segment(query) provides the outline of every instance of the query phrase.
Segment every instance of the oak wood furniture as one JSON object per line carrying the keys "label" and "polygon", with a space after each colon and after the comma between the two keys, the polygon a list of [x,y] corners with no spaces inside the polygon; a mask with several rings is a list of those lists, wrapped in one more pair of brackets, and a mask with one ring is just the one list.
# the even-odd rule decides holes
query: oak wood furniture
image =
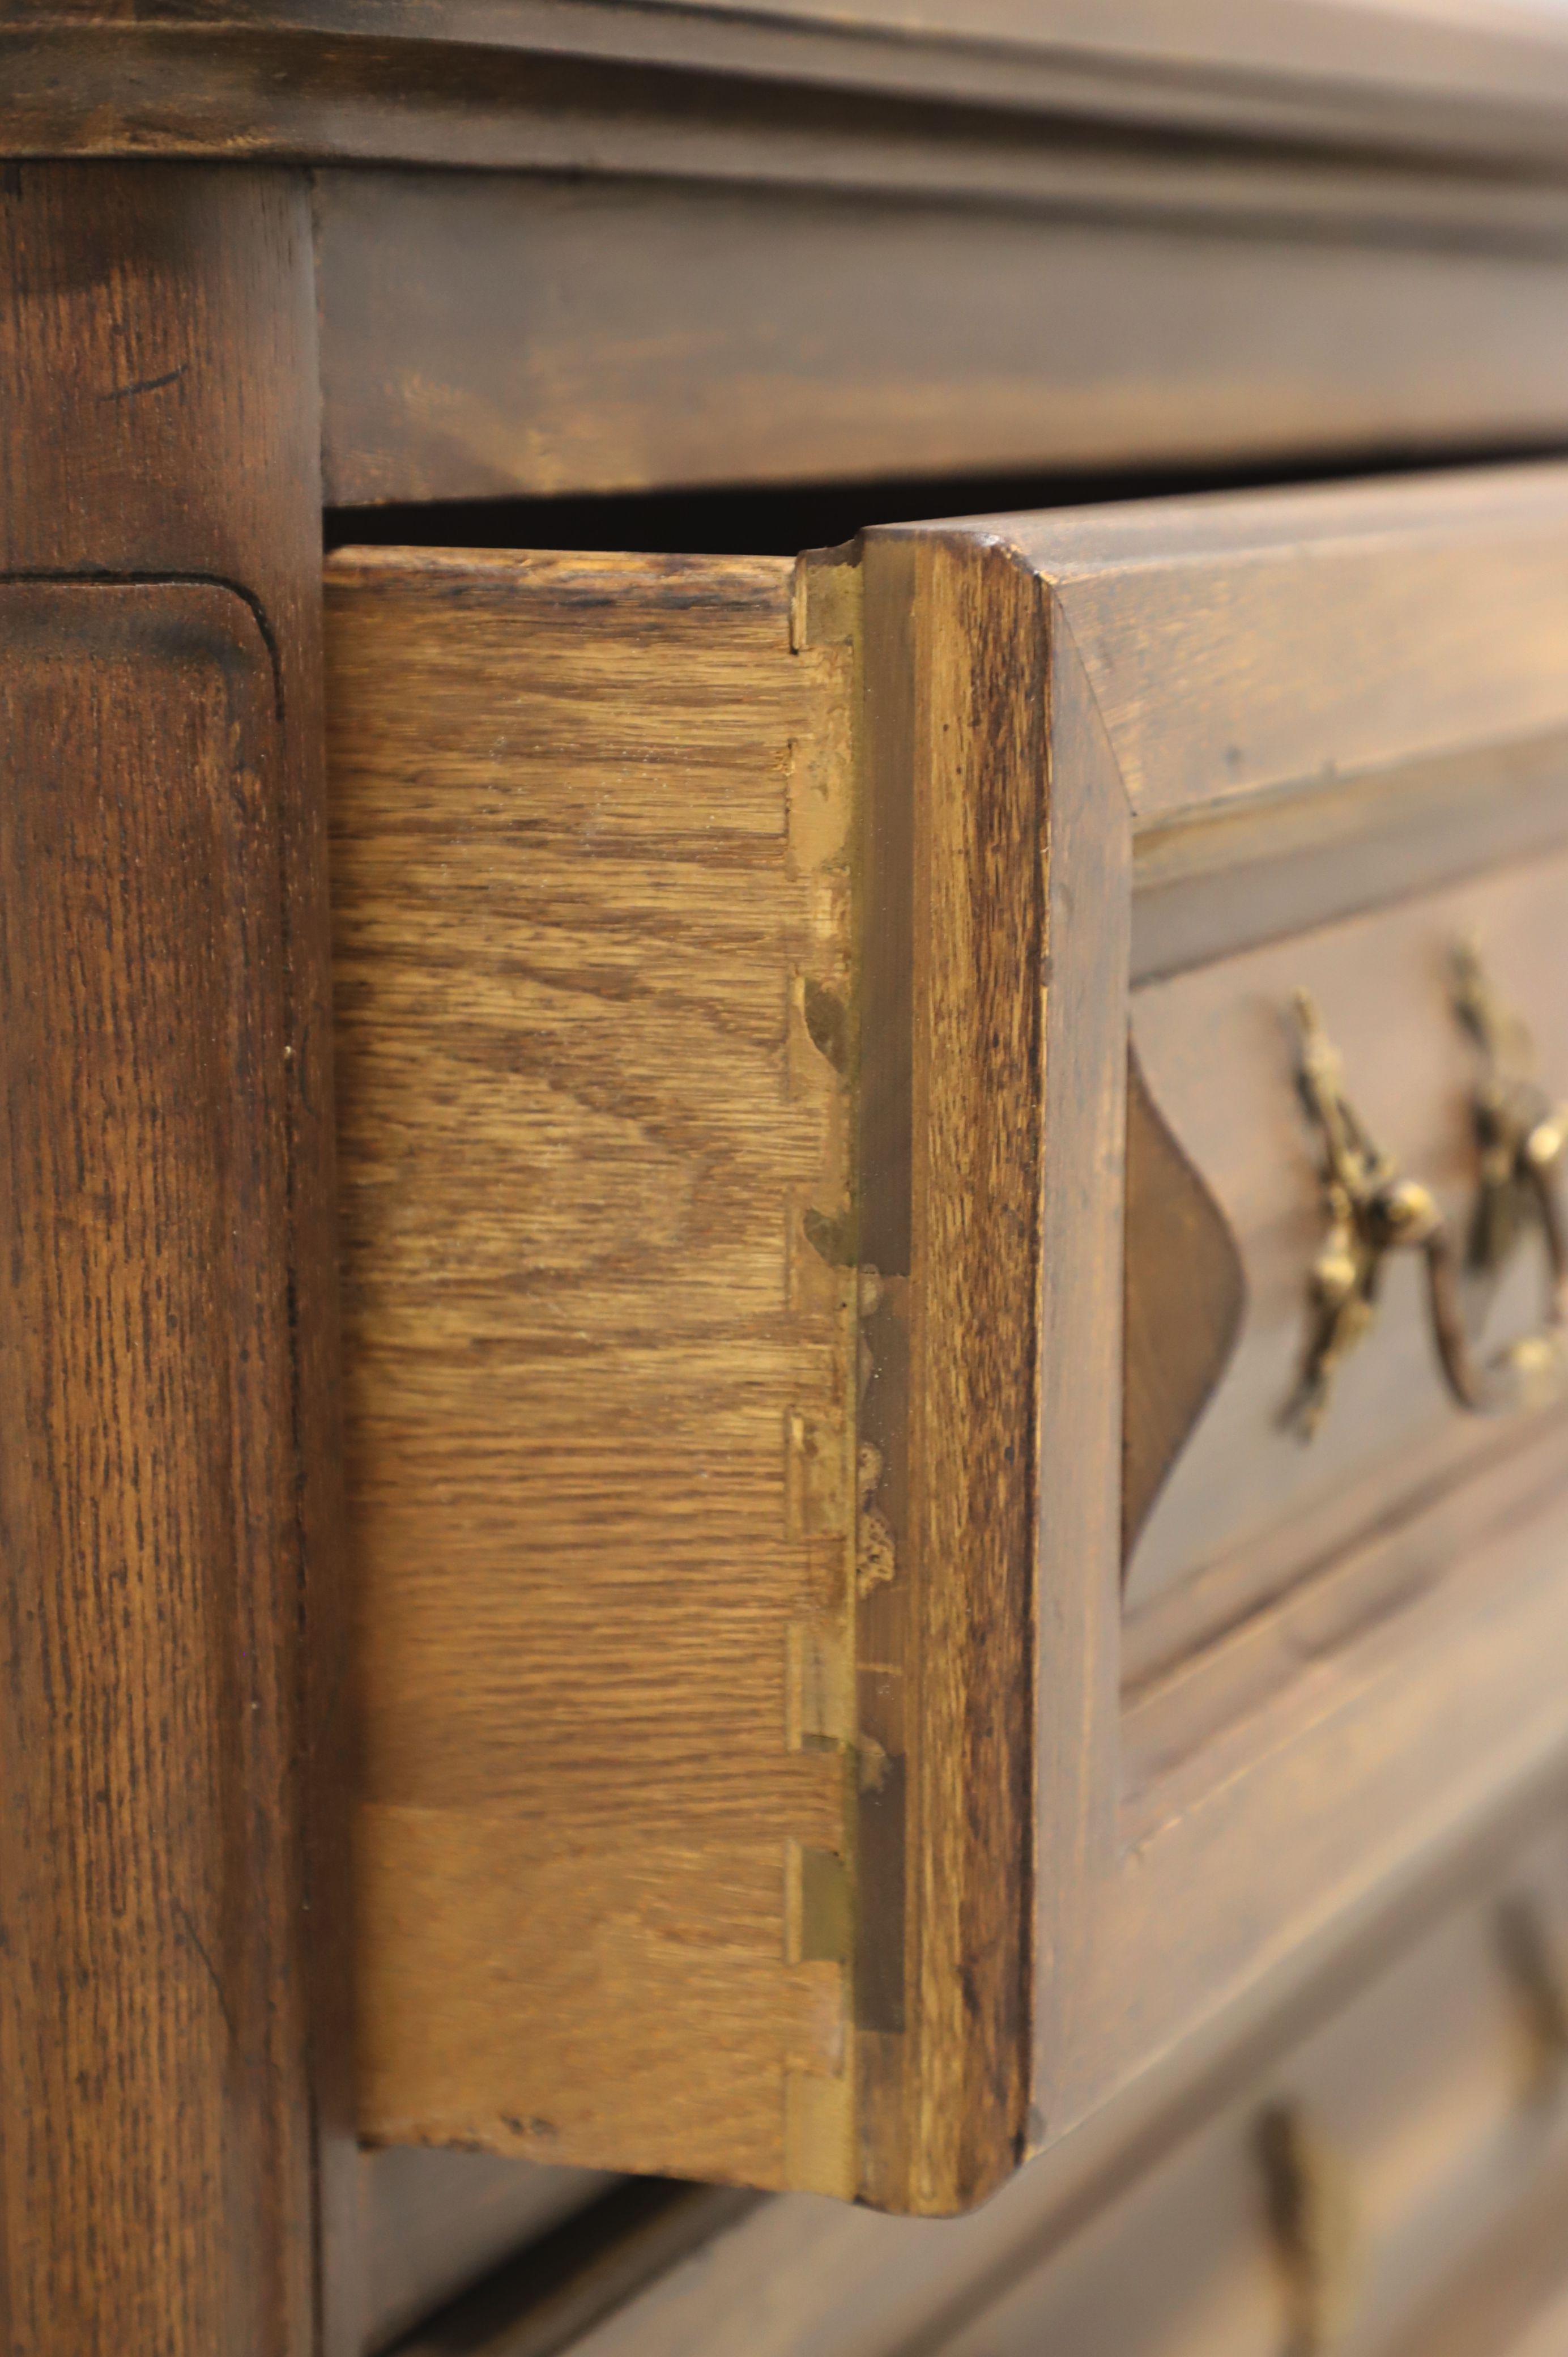
{"label": "oak wood furniture", "polygon": [[330,1924],[345,1851],[340,1811],[315,1805],[344,1772],[322,726],[316,346],[307,193],[301,178],[266,172],[41,167],[11,175],[5,191],[0,345],[8,460],[2,517],[6,1006],[4,1853],[4,2325],[17,2351],[134,2345],[185,2352],[307,2348],[336,2296],[318,2244],[354,2154],[343,2032],[348,1954]]}
{"label": "oak wood furniture", "polygon": [[[1445,1392],[1412,1267],[1304,1444],[1290,1424],[1322,1186],[1285,1017],[1301,985],[1356,1045],[1356,1097],[1463,1222],[1477,1151],[1445,958],[1474,933],[1567,1077],[1559,914],[1567,885],[1568,477],[1556,467],[884,530],[828,559],[743,561],[343,551],[328,574],[350,1436],[368,1738],[360,1878],[362,2120],[375,2133],[863,2196],[908,2210],[962,2206],[1393,1879],[1561,1745],[1563,1419],[1467,1417]],[[1125,1562],[1123,1451],[1155,1453]],[[1144,1113],[1127,1126],[1129,1026]]]}
{"label": "oak wood furniture", "polygon": [[1545,10],[1469,0],[1066,1],[439,0],[15,0],[0,22],[6,1079],[5,1793],[0,1822],[0,2318],[16,2352],[483,2350],[940,2348],[1528,2349],[1560,2319],[1564,1257],[1560,1220],[1568,566],[1568,33]]}

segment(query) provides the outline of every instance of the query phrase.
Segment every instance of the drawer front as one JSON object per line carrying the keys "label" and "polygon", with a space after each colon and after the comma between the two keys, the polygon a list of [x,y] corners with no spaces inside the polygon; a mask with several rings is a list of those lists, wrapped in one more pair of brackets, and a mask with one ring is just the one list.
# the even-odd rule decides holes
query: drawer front
{"label": "drawer front", "polygon": [[[1133,1031],[1142,1082],[1199,1170],[1238,1255],[1242,1296],[1228,1362],[1130,1547],[1124,1576],[1123,1686],[1137,1701],[1140,1748],[1201,1674],[1213,1688],[1221,1655],[1251,1668],[1233,1675],[1233,1702],[1257,1699],[1263,1609],[1294,1591],[1310,1598],[1317,1648],[1382,1596],[1434,1581],[1452,1551],[1459,1485],[1509,1502],[1554,1479],[1563,1454],[1561,1417],[1550,1402],[1505,1413],[1509,1346],[1552,1334],[1553,1276],[1549,1240],[1527,1221],[1493,1276],[1463,1269],[1479,1238],[1478,1099],[1487,1069],[1455,1008],[1455,945],[1481,942],[1500,1003],[1530,1010],[1531,1052],[1544,1076],[1568,1083],[1568,996],[1563,991],[1563,919],[1568,905],[1568,852],[1551,846],[1456,884],[1328,921],[1143,985],[1132,996]],[[1460,1414],[1434,1338],[1432,1271],[1417,1250],[1388,1254],[1369,1329],[1334,1367],[1314,1423],[1304,1418],[1304,1376],[1323,1328],[1303,1279],[1322,1248],[1327,1225],[1320,1139],[1302,1103],[1292,1025],[1293,995],[1309,989],[1330,1036],[1351,1043],[1344,1066],[1349,1099],[1402,1171],[1425,1184],[1443,1211],[1455,1265],[1453,1291],[1477,1329],[1469,1356],[1481,1378],[1501,1384],[1498,1414]],[[1404,1540],[1359,1574],[1369,1534],[1399,1527]],[[1252,1636],[1226,1656],[1225,1632],[1246,1628]]]}
{"label": "drawer front", "polygon": [[1564,1843],[1560,1834],[1520,1856],[1487,1898],[1425,1936],[1305,2042],[1047,2260],[1021,2266],[997,2295],[952,2302],[964,2323],[929,2344],[946,2357],[1034,2357],[1041,2349],[1133,2357],[1279,2357],[1282,2350],[1345,2357],[1412,2357],[1441,2341],[1450,2357],[1491,2357],[1512,2340],[1471,2285],[1496,2273],[1496,2250],[1513,2247],[1544,2202],[1558,2205],[1548,2269],[1519,2264],[1520,2318],[1563,2277],[1561,2204],[1568,2175],[1561,2020],[1568,1930]]}
{"label": "drawer front", "polygon": [[846,2183],[845,2011],[833,1910],[842,1899],[848,1706],[829,1645],[852,1588],[842,1448],[854,1280],[806,1243],[806,1222],[840,1223],[848,1200],[840,1086],[806,1014],[845,995],[841,659],[792,653],[789,565],[427,556],[337,565],[329,587],[349,1478],[359,1562],[364,1762],[359,1821],[363,2118],[371,2134],[714,2179]]}
{"label": "drawer front", "polygon": [[[1559,917],[1568,879],[1568,470],[1544,467],[1441,480],[885,530],[803,562],[346,553],[328,573],[349,1411],[367,1706],[360,1842],[364,2119],[371,2135],[845,2193],[908,2211],[961,2207],[1228,2008],[1258,2004],[1563,1747],[1568,1519],[1546,1162],[1496,1284],[1469,1280],[1487,1067],[1455,1014],[1455,946],[1477,936],[1491,989],[1531,1027],[1543,1124],[1568,1073]],[[1343,1097],[1423,1194],[1419,1232],[1384,1254],[1383,1164],[1362,1169],[1360,1332],[1307,1420],[1296,1394],[1324,1310],[1326,1067],[1309,1103],[1292,996],[1309,990],[1340,1054]]]}

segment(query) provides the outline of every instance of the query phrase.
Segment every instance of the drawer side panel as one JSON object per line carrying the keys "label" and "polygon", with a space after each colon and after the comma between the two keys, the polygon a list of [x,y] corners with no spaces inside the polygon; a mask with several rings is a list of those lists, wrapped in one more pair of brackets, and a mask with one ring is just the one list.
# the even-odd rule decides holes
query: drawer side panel
{"label": "drawer side panel", "polygon": [[359,1573],[364,1744],[359,1825],[362,2125],[371,2136],[761,2184],[849,2190],[851,2082],[835,1887],[843,1883],[852,1528],[851,1270],[834,1264],[850,1197],[843,1019],[848,994],[844,654],[790,647],[789,565],[770,561],[407,553],[346,554],[328,573],[338,1058],[352,1525]]}

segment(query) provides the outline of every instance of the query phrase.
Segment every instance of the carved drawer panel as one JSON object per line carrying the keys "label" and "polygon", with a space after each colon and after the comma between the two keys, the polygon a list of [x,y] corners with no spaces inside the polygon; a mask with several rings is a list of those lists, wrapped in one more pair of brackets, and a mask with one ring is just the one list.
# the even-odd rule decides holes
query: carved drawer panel
{"label": "carved drawer panel", "polygon": [[803,561],[348,551],[328,570],[349,1412],[365,1719],[359,1836],[363,2121],[370,2135],[848,2194],[914,2212],[961,2207],[1217,2017],[1256,2007],[1568,1743],[1568,1510],[1557,1106],[1568,1064],[1568,470],[1542,467],[1399,484],[890,528]]}

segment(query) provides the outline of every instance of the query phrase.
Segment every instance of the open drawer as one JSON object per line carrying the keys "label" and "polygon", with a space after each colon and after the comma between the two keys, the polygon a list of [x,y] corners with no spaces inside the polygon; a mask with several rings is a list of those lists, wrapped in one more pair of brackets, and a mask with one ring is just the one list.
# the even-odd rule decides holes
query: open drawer
{"label": "open drawer", "polygon": [[961,2207],[1221,2013],[1255,2008],[1568,1743],[1568,1497],[1552,1088],[1568,1092],[1568,467],[892,528],[803,561],[349,550],[328,577],[349,1428],[365,1711],[357,1899],[365,2134],[849,2195],[915,2212]]}

